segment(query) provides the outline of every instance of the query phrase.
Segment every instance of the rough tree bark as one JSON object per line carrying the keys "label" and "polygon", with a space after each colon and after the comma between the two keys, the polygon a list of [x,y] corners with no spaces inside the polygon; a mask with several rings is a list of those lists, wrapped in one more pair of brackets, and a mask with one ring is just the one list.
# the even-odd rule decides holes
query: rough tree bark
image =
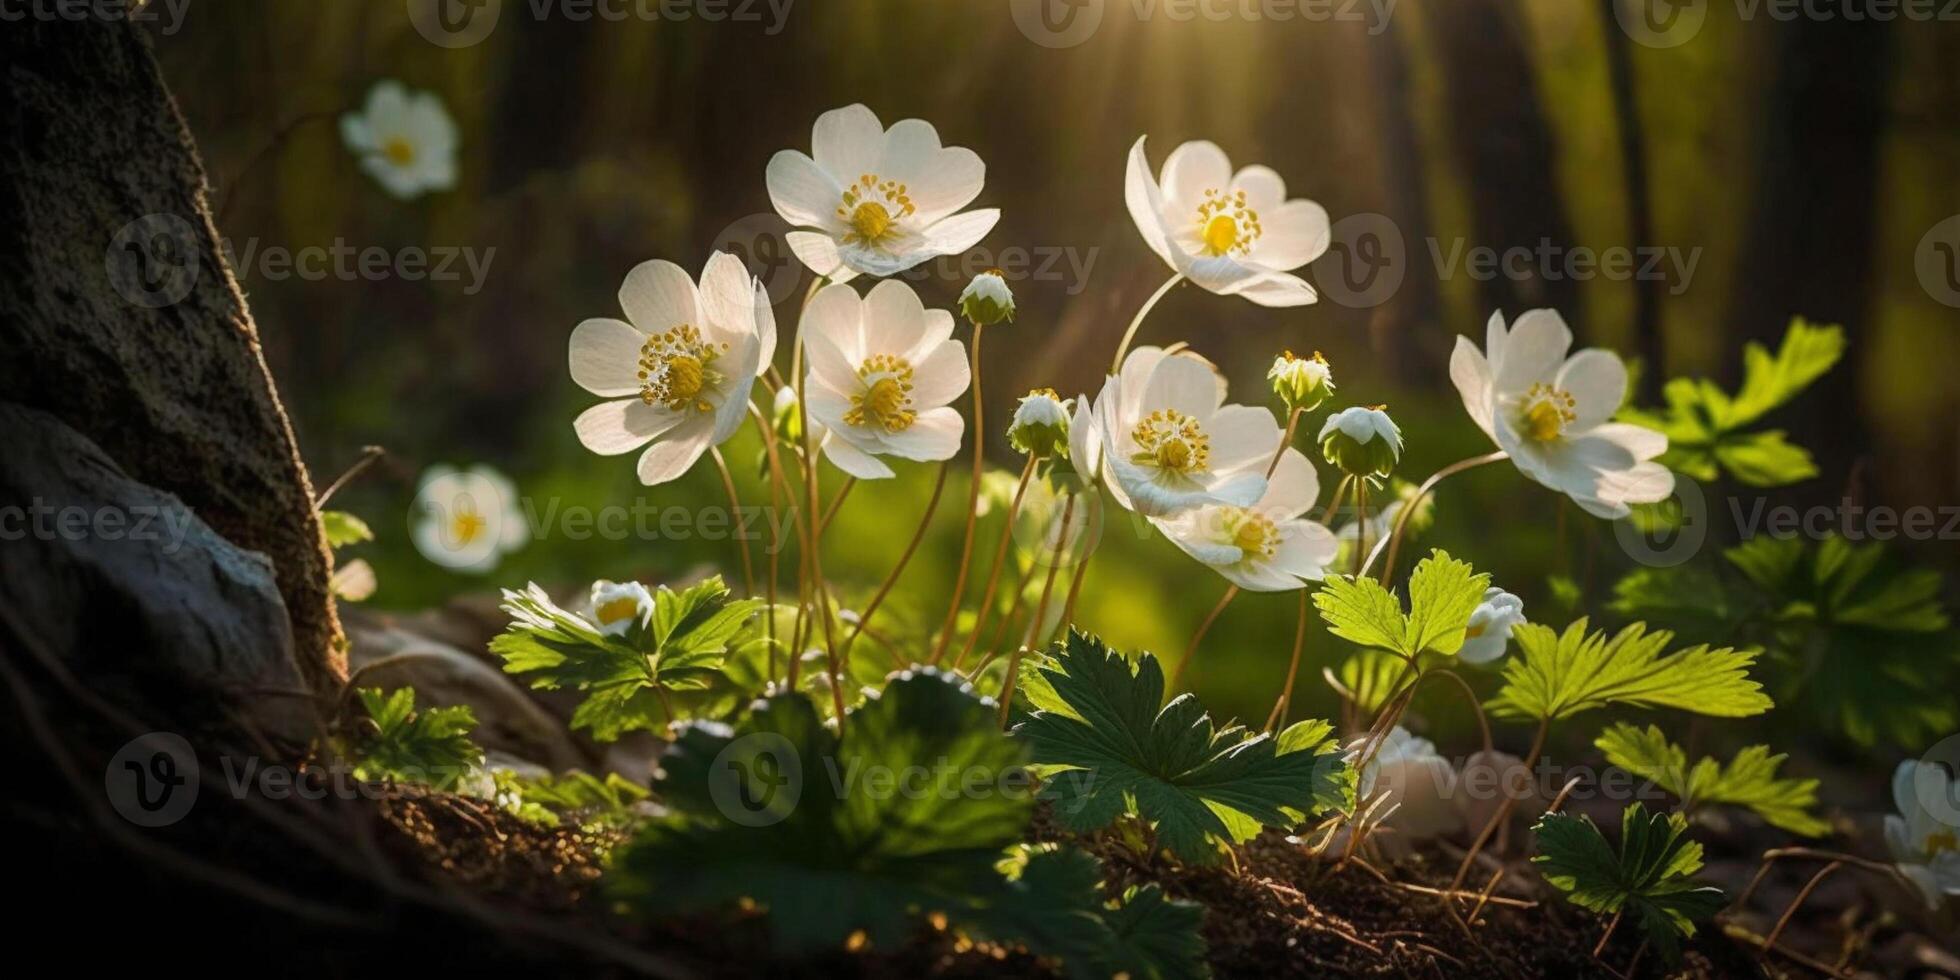
{"label": "rough tree bark", "polygon": [[96,442],[132,477],[175,494],[231,543],[270,557],[292,628],[300,670],[317,691],[344,677],[344,642],[327,585],[332,563],[313,507],[311,483],[261,354],[257,331],[211,223],[205,172],[140,29],[121,19],[27,20],[0,30],[0,65],[5,65],[7,96],[0,117],[0,304],[0,394],[12,402],[46,411]]}

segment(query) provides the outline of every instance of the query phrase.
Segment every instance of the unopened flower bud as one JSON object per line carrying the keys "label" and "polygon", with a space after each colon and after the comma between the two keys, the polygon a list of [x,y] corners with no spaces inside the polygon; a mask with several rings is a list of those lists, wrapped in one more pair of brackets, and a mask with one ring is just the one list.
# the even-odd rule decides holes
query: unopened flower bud
{"label": "unopened flower bud", "polygon": [[1396,466],[1403,448],[1402,434],[1382,406],[1367,408],[1356,406],[1333,414],[1326,420],[1319,437],[1326,460],[1350,475],[1361,477],[1386,478]]}
{"label": "unopened flower bud", "polygon": [[1052,388],[1034,389],[1021,398],[1008,431],[1010,442],[1017,450],[1035,457],[1049,457],[1067,451],[1071,418],[1069,402],[1060,398]]}
{"label": "unopened flower bud", "polygon": [[961,312],[968,321],[978,324],[988,325],[1013,321],[1015,313],[1014,298],[1000,270],[990,270],[974,277],[959,298]]}
{"label": "unopened flower bud", "polygon": [[1290,410],[1305,412],[1314,410],[1334,392],[1335,386],[1331,376],[1331,367],[1320,352],[1316,351],[1310,358],[1298,358],[1289,350],[1274,361],[1268,375],[1274,391]]}

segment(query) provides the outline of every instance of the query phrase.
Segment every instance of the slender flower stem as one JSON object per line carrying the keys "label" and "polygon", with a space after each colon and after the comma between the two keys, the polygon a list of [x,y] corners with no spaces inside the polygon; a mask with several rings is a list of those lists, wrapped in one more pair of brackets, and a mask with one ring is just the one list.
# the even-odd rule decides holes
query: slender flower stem
{"label": "slender flower stem", "polygon": [[1800,890],[1776,922],[1771,931],[1765,938],[1765,946],[1773,948],[1794,915],[1817,887],[1828,877],[1844,866],[1842,861],[1833,861],[1828,863],[1812,876]]}
{"label": "slender flower stem", "polygon": [[941,663],[949,646],[962,602],[975,540],[978,506],[983,474],[985,432],[983,418],[983,401],[981,385],[981,346],[984,324],[975,320],[972,346],[970,352],[970,372],[973,397],[973,450],[971,479],[962,548],[948,610],[931,658],[933,665]]}
{"label": "slender flower stem", "polygon": [[1054,582],[1068,548],[1068,535],[1078,495],[1071,492],[1066,499],[1061,517],[1061,524],[1056,533],[1056,542],[1037,607],[1035,618],[1029,632],[1027,643],[1032,646],[1037,640],[1045,639],[1046,632],[1043,628]]}
{"label": "slender flower stem", "polygon": [[1596,960],[1600,958],[1621,920],[1624,910],[1614,913],[1595,947],[1592,952],[1592,957]]}
{"label": "slender flower stem", "polygon": [[1354,478],[1344,475],[1336,485],[1335,490],[1322,514],[1320,523],[1331,526],[1331,522],[1344,500],[1346,491]]}
{"label": "slender flower stem", "polygon": [[[789,496],[779,443],[773,425],[752,401],[749,405],[750,415],[762,435],[770,473],[772,506],[780,507]],[[800,507],[790,506],[790,510],[799,544],[799,599],[797,624],[792,633],[792,645],[787,673],[790,688],[795,688],[798,659],[795,644],[800,643],[799,633],[804,606],[801,601],[805,582],[801,575],[804,558],[808,552],[808,531],[804,523]],[[766,628],[771,646],[771,677],[774,677],[775,622],[773,611],[775,603],[776,575],[781,547],[779,525],[771,520],[772,545],[771,566],[769,583],[771,612]]]}
{"label": "slender flower stem", "polygon": [[1367,499],[1368,477],[1356,475],[1353,479],[1356,514],[1356,547],[1353,555],[1354,575],[1358,579],[1365,571],[1363,555],[1366,548],[1368,526],[1367,521]]}
{"label": "slender flower stem", "polygon": [[757,590],[751,552],[746,535],[740,531],[742,508],[731,471],[719,446],[710,448],[710,453],[720,476],[731,510],[731,520],[737,531],[734,536],[738,542],[746,594],[753,596]]}
{"label": "slender flower stem", "polygon": [[1281,693],[1265,725],[1265,731],[1276,732],[1284,725],[1302,656],[1309,613],[1308,594],[1306,588],[1298,590],[1299,608],[1295,639],[1288,669]]}
{"label": "slender flower stem", "polygon": [[882,604],[913,557],[929,529],[952,466],[951,459],[942,462],[927,506],[918,526],[899,560],[859,616],[857,622],[844,642],[846,660],[859,634],[865,631],[871,619]]}
{"label": "slender flower stem", "polygon": [[[1477,856],[1493,834],[1508,818],[1517,801],[1516,796],[1506,793],[1505,798],[1490,821],[1484,826],[1461,862],[1450,887],[1451,892],[1457,890],[1466,878]],[[1528,752],[1521,766],[1528,774],[1536,762],[1544,746],[1549,730],[1550,718],[1542,720]]]}
{"label": "slender flower stem", "polygon": [[1271,479],[1284,455],[1285,450],[1292,444],[1297,428],[1298,423],[1303,413],[1302,409],[1296,408],[1290,412],[1282,439],[1269,465],[1266,475],[1267,479]]}
{"label": "slender flower stem", "polygon": [[376,445],[369,445],[362,448],[361,456],[327,487],[317,495],[314,504],[316,510],[321,508],[342,488],[384,455],[385,449]]}
{"label": "slender flower stem", "polygon": [[1206,634],[1225,609],[1240,591],[1238,585],[1231,585],[1200,625],[1189,642],[1183,656],[1174,669],[1170,681],[1170,690],[1177,691],[1180,686],[1181,679]]}
{"label": "slender flower stem", "polygon": [[1446,466],[1427,478],[1401,507],[1391,534],[1377,544],[1358,574],[1365,574],[1384,547],[1389,549],[1380,580],[1385,586],[1390,579],[1407,522],[1433,488],[1447,477],[1485,464],[1509,458],[1506,452],[1499,451],[1487,455],[1469,458]]}
{"label": "slender flower stem", "polygon": [[[807,538],[807,555],[810,586],[807,592],[818,608],[811,614],[820,620],[825,633],[828,672],[836,720],[841,734],[845,723],[842,675],[835,632],[821,561],[821,527],[812,527]],[[801,369],[804,346],[807,340],[802,329],[802,312],[800,312],[797,339],[793,355],[793,380],[797,387],[797,405],[800,437],[803,443],[806,503],[813,522],[821,512],[817,451],[808,417],[807,376]],[[803,313],[826,280],[820,276],[812,285],[803,302]]]}
{"label": "slender flower stem", "polygon": [[1077,561],[1060,622],[1064,635],[1068,629],[1072,627],[1078,599],[1090,564],[1091,553],[1087,548]]}
{"label": "slender flower stem", "polygon": [[976,646],[997,589],[999,576],[1012,535],[1013,527],[1026,490],[1034,473],[1038,457],[1030,456],[1023,470],[1005,517],[994,558],[980,602],[976,609],[973,633],[953,663],[957,671]]}
{"label": "slender flower stem", "polygon": [[1109,373],[1114,374],[1118,373],[1129,348],[1146,316],[1163,297],[1175,286],[1183,280],[1184,276],[1180,273],[1172,276],[1150,296],[1139,310],[1129,325],[1116,350]]}
{"label": "slender flower stem", "polygon": [[817,533],[820,537],[827,529],[841,508],[846,498],[857,483],[857,477],[849,477],[844,484],[836,493],[818,523]]}

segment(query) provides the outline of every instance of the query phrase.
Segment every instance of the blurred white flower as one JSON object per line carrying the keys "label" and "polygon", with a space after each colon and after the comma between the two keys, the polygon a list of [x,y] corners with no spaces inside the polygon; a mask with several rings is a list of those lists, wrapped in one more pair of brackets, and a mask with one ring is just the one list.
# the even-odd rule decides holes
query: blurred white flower
{"label": "blurred white flower", "polygon": [[1938,908],[1946,897],[1960,896],[1960,783],[1940,764],[1908,759],[1897,767],[1891,784],[1898,815],[1886,815],[1884,825],[1886,843],[1899,869],[1920,889],[1929,907]]}
{"label": "blurred white flower", "polygon": [[962,147],[942,147],[934,126],[918,119],[903,120],[886,129],[871,110],[860,104],[823,113],[814,124],[811,156],[791,149],[778,152],[767,165],[766,184],[777,213],[797,229],[785,237],[794,254],[815,273],[840,283],[860,274],[889,277],[937,256],[963,254],[989,232],[1000,217],[997,208],[959,213],[976,198],[984,185],[985,165],[975,153]]}
{"label": "blurred white flower", "polygon": [[[1438,754],[1432,741],[1417,737],[1398,725],[1384,738],[1373,759],[1361,770],[1356,800],[1365,801],[1380,791],[1388,796],[1376,813],[1386,812],[1385,807],[1396,807],[1384,820],[1382,824],[1411,839],[1433,837],[1461,827],[1462,818],[1454,802],[1459,775],[1449,761]],[[1360,751],[1363,739],[1350,744],[1351,751]]]}
{"label": "blurred white flower", "polygon": [[648,625],[654,611],[654,599],[649,590],[638,582],[617,583],[598,579],[591,587],[591,613],[589,618],[603,635],[623,636],[636,627]]}
{"label": "blurred white flower", "polygon": [[1485,664],[1502,657],[1506,652],[1513,628],[1525,622],[1522,600],[1500,588],[1492,587],[1487,589],[1482,601],[1471,616],[1465,640],[1457,653],[1458,659],[1475,664]]}
{"label": "blurred white flower", "polygon": [[586,410],[573,426],[583,446],[600,455],[626,454],[652,442],[637,462],[639,480],[651,487],[682,476],[708,448],[728,440],[743,423],[754,379],[773,356],[777,333],[767,294],[735,256],[718,252],[708,261],[699,285],[679,266],[659,259],[643,263],[629,272],[618,296],[628,322],[606,318],[584,320],[572,333],[568,350],[573,380],[592,394],[611,399]]}
{"label": "blurred white flower", "polygon": [[343,114],[339,122],[343,141],[360,158],[362,168],[395,198],[410,199],[432,190],[449,190],[456,182],[457,130],[441,101],[434,92],[409,93],[398,81],[384,80],[373,85],[363,110]]}
{"label": "blurred white flower", "polygon": [[964,345],[951,338],[955,322],[948,310],[926,310],[909,284],[887,279],[861,298],[850,285],[834,284],[817,292],[802,318],[809,363],[805,392],[809,417],[827,430],[822,444],[825,455],[845,473],[864,479],[887,478],[895,474],[878,456],[887,455],[918,461],[946,460],[957,453],[964,433],[964,419],[949,404],[966,391],[971,377]]}
{"label": "blurred white flower", "polygon": [[1279,447],[1281,432],[1270,410],[1224,403],[1227,382],[1208,360],[1187,350],[1169,354],[1157,347],[1138,347],[1127,356],[1118,374],[1109,377],[1095,404],[1095,420],[1100,423],[1104,474],[1116,503],[1146,517],[1168,517],[1205,504],[1249,507],[1266,491],[1265,470]]}
{"label": "blurred white flower", "polygon": [[1212,293],[1241,296],[1262,306],[1285,307],[1312,304],[1318,295],[1305,281],[1289,272],[1315,260],[1327,250],[1332,235],[1327,213],[1319,204],[1303,199],[1287,199],[1283,180],[1271,168],[1250,165],[1234,173],[1227,155],[1212,142],[1198,141],[1181,144],[1166,159],[1159,178],[1151,175],[1142,137],[1130,151],[1124,193],[1131,216],[1146,243],[1176,271]]}
{"label": "blurred white flower", "polygon": [[1322,578],[1340,550],[1339,542],[1327,528],[1303,517],[1315,501],[1319,491],[1317,473],[1304,455],[1291,448],[1286,449],[1261,498],[1250,507],[1210,505],[1197,507],[1175,517],[1153,519],[1153,523],[1180,549],[1248,592],[1292,591]]}
{"label": "blurred white flower", "polygon": [[1573,339],[1570,330],[1556,310],[1528,310],[1508,332],[1501,311],[1491,314],[1483,352],[1467,338],[1459,337],[1451,361],[1451,376],[1471,417],[1529,479],[1568,496],[1589,513],[1612,520],[1629,515],[1629,504],[1665,500],[1673,490],[1674,474],[1653,459],[1666,451],[1669,442],[1663,434],[1640,426],[1609,421],[1623,403],[1628,378],[1620,357],[1603,349],[1586,349],[1567,357]]}
{"label": "blurred white flower", "polygon": [[514,485],[500,473],[485,465],[463,470],[438,465],[424,471],[411,517],[411,540],[424,558],[450,569],[483,574],[495,569],[502,556],[521,547],[528,538],[528,528]]}

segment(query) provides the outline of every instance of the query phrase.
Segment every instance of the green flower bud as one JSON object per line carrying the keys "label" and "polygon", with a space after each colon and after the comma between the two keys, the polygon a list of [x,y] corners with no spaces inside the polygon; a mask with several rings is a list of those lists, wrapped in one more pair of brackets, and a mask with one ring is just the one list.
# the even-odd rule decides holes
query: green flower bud
{"label": "green flower bud", "polygon": [[1274,391],[1291,410],[1306,412],[1313,410],[1323,403],[1336,389],[1331,376],[1331,368],[1321,353],[1317,351],[1309,358],[1298,358],[1289,350],[1274,361],[1268,375]]}
{"label": "green flower bud", "polygon": [[1349,474],[1360,477],[1386,478],[1397,464],[1403,448],[1403,440],[1399,429],[1384,410],[1386,405],[1370,408],[1352,407],[1331,415],[1326,421],[1319,437],[1326,461]]}
{"label": "green flower bud", "polygon": [[778,440],[791,446],[800,446],[802,433],[801,413],[798,411],[799,401],[794,387],[786,385],[776,391],[772,408],[772,424]]}
{"label": "green flower bud", "polygon": [[1033,389],[1020,400],[1008,432],[1010,443],[1019,451],[1035,457],[1050,457],[1067,452],[1071,413],[1069,402],[1060,398],[1052,388]]}
{"label": "green flower bud", "polygon": [[1006,283],[1003,273],[998,270],[991,270],[974,277],[961,295],[959,301],[962,314],[970,322],[987,325],[1013,321],[1015,313],[1014,298]]}

